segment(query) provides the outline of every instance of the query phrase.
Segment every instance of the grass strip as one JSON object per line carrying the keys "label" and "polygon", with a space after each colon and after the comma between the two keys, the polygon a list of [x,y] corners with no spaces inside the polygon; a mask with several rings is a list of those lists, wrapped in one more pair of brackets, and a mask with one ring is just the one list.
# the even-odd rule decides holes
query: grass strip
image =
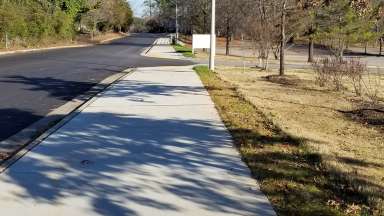
{"label": "grass strip", "polygon": [[192,49],[181,45],[179,44],[175,44],[177,45],[173,45],[173,48],[177,51],[175,52],[183,54],[184,57],[190,57],[190,58],[194,57],[193,52],[192,54]]}
{"label": "grass strip", "polygon": [[322,170],[319,156],[307,150],[301,140],[287,135],[279,128],[272,124],[265,115],[238,93],[235,87],[229,83],[222,80],[205,66],[198,66],[193,69],[195,69],[211,96],[222,119],[233,137],[235,144],[242,156],[243,161],[248,165],[251,170],[253,175],[258,181],[262,190],[266,195],[279,215],[357,215],[364,214],[361,209],[353,209],[349,204],[344,204],[336,191],[332,190],[332,180]]}

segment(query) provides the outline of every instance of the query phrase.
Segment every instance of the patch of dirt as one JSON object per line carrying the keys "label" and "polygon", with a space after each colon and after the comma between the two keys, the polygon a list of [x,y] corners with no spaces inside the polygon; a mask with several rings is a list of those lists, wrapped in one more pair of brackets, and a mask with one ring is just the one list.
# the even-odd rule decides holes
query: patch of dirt
{"label": "patch of dirt", "polygon": [[295,86],[299,85],[302,81],[298,76],[294,75],[285,75],[281,76],[277,75],[269,75],[263,78],[267,79],[266,80],[271,82],[274,83],[285,85],[295,85]]}

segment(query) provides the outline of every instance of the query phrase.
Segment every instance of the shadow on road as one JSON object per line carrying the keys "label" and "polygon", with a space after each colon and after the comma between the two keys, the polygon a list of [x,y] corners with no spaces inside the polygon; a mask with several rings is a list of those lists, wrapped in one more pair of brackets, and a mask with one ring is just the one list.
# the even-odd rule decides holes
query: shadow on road
{"label": "shadow on road", "polygon": [[[2,125],[1,130],[0,137],[0,141],[1,141],[11,136],[17,132],[21,130],[30,124],[31,121],[36,121],[43,117],[42,116],[32,113],[34,112],[22,110],[9,108],[10,109],[0,109],[0,125]],[[0,146],[0,148],[4,147],[5,146]]]}
{"label": "shadow on road", "polygon": [[10,76],[5,80],[0,80],[0,82],[7,83],[13,83],[22,84],[28,88],[28,90],[35,91],[41,91],[48,92],[50,97],[54,97],[61,100],[68,101],[72,100],[75,96],[87,91],[97,83],[89,82],[84,82],[65,80],[48,77],[43,78],[37,77],[14,76]]}

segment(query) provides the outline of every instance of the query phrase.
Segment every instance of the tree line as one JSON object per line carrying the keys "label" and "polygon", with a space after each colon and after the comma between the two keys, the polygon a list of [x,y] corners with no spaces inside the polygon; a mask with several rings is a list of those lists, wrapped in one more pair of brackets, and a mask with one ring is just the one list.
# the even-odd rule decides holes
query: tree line
{"label": "tree line", "polygon": [[128,2],[124,0],[30,0],[0,0],[0,39],[5,43],[19,43],[28,45],[38,43],[45,39],[71,39],[79,33],[87,33],[92,35],[98,32],[111,31],[109,30],[120,31],[127,31],[132,21],[132,11]]}
{"label": "tree line", "polygon": [[[227,55],[230,51],[229,43],[233,37],[245,38],[251,41],[256,50],[264,68],[268,68],[268,60],[273,57],[281,61],[280,73],[284,75],[284,57],[287,43],[300,38],[308,41],[308,62],[314,62],[313,52],[315,44],[320,44],[330,49],[335,57],[342,58],[346,48],[354,44],[374,44],[380,47],[379,55],[383,53],[384,25],[384,0],[235,0],[217,0],[217,35],[227,38]],[[177,1],[180,30],[183,34],[202,33],[209,33],[211,0],[147,0],[146,4],[151,11],[152,20],[157,20],[157,24],[163,28],[174,28],[175,12],[175,6]]]}

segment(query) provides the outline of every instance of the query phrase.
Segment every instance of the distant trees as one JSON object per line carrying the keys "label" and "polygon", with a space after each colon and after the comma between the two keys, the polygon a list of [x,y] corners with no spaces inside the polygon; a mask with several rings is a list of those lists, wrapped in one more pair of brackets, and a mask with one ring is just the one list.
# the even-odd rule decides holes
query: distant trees
{"label": "distant trees", "polygon": [[176,2],[178,6],[179,15],[178,13],[180,30],[185,33],[189,34],[196,33],[205,33],[209,32],[210,26],[210,4],[211,0],[192,0],[194,1],[186,0],[145,0],[145,4],[148,8],[148,20],[150,31],[156,31],[161,30],[163,31],[174,32],[176,28],[175,24],[176,14]]}
{"label": "distant trees", "polygon": [[7,37],[11,43],[32,44],[37,43],[42,40],[50,38],[65,39],[72,39],[79,31],[91,32],[112,30],[119,31],[126,31],[132,21],[132,12],[128,3],[124,0],[28,0],[8,1],[4,0],[0,2],[0,38],[3,42]]}
{"label": "distant trees", "polygon": [[277,5],[274,3],[276,2],[259,0],[257,1],[248,1],[246,7],[245,12],[248,16],[244,19],[242,28],[245,35],[251,40],[254,50],[254,51],[258,53],[258,58],[260,62],[259,66],[266,70],[268,67],[268,63],[272,50],[277,47],[277,45],[279,42],[279,33],[278,24]]}
{"label": "distant trees", "polygon": [[316,18],[320,30],[318,36],[327,40],[324,40],[338,58],[343,58],[344,51],[348,44],[359,42],[363,42],[365,43],[372,39],[373,31],[373,21],[370,16],[370,6],[368,1],[359,1],[341,0],[337,0],[331,2],[317,13]]}
{"label": "distant trees", "polygon": [[230,42],[236,31],[236,30],[240,29],[239,26],[241,23],[244,5],[241,5],[242,1],[225,0],[221,0],[219,5],[218,6],[217,10],[219,11],[217,21],[218,30],[223,33],[226,39],[226,55],[230,55]]}
{"label": "distant trees", "polygon": [[[381,56],[384,39],[384,0],[238,0],[234,1],[228,0],[217,0],[217,32],[226,38],[226,53],[229,54],[229,44],[232,37],[238,37],[242,36],[251,41],[257,52],[261,67],[267,70],[268,60],[272,54],[281,61],[280,74],[284,75],[284,60],[286,44],[300,38],[308,41],[308,62],[314,62],[314,43],[321,43],[329,48],[337,58],[342,58],[348,45],[357,43],[366,45],[374,43],[379,44]],[[197,33],[208,33],[210,24],[210,0],[177,0],[179,7],[180,30],[186,34]],[[170,26],[162,25],[165,29],[170,27],[169,31],[173,31],[175,15],[174,0],[146,0],[151,3],[152,19],[159,20],[163,23],[168,23]]]}
{"label": "distant trees", "polygon": [[176,5],[176,0],[145,0],[144,3],[146,6],[147,4],[149,16],[147,20],[147,26],[149,31],[152,32],[159,32],[174,31],[176,27],[175,27]]}
{"label": "distant trees", "polygon": [[376,2],[375,1],[375,6],[373,14],[375,21],[375,30],[377,37],[378,42],[379,40],[379,54],[381,57],[383,49],[384,33],[384,1],[380,0]]}

